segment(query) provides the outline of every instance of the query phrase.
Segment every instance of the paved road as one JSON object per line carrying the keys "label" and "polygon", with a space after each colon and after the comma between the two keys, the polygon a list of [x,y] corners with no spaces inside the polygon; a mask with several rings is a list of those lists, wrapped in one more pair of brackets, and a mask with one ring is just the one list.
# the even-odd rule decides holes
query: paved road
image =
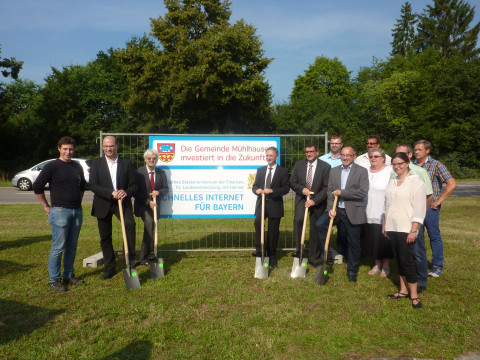
{"label": "paved road", "polygon": [[[32,191],[20,191],[19,189],[12,187],[0,187],[0,204],[27,204],[38,203]],[[474,182],[460,182],[457,188],[452,196],[465,197],[480,197],[480,181],[476,181]],[[85,193],[83,203],[92,203],[93,199],[93,193],[88,190]],[[49,199],[49,191],[46,191],[47,199]]]}

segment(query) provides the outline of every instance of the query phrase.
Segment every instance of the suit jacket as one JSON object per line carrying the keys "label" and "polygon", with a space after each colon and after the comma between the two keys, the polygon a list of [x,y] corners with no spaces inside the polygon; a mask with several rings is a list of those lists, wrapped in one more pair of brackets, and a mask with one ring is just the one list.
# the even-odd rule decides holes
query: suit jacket
{"label": "suit jacket", "polygon": [[[288,171],[284,168],[277,165],[271,184],[272,193],[265,196],[265,204],[266,212],[270,218],[280,218],[284,216],[283,200],[283,196],[289,192],[288,175]],[[264,166],[257,169],[255,181],[253,185],[252,190],[257,196],[255,215],[261,215],[261,195],[256,194],[256,189],[264,189],[265,182],[268,166]]]}
{"label": "suit jacket", "polygon": [[[151,193],[151,188],[149,171],[145,165],[136,170],[138,188],[135,196],[134,207],[134,212],[137,217],[140,217],[145,210],[150,209],[149,203],[152,198],[149,194]],[[158,191],[161,197],[162,196],[168,193],[169,189],[166,175],[164,171],[157,167],[155,167],[155,185],[154,189]],[[157,219],[160,215],[160,200],[161,199],[157,198]]]}
{"label": "suit jacket", "polygon": [[[94,194],[92,209],[91,214],[98,218],[104,218],[109,214],[111,207],[118,205],[118,200],[112,197],[112,193],[114,189],[107,163],[106,157],[102,157],[93,160],[90,169],[90,175],[89,180],[91,189]],[[124,207],[132,207],[131,199],[135,194],[137,190],[136,176],[132,162],[128,159],[119,157],[117,167],[117,175],[116,179],[117,185],[117,189],[125,190],[127,197],[122,201]]]}
{"label": "suit jacket", "polygon": [[[315,206],[311,207],[309,211],[313,211],[318,217],[325,211],[327,203],[327,197],[328,183],[331,166],[327,163],[321,160],[317,159],[316,169],[313,178],[311,191],[315,194],[310,198],[315,202]],[[308,164],[308,160],[304,159],[297,162],[294,167],[290,180],[290,187],[296,193],[295,202],[295,212],[299,211],[304,214],[306,197],[303,195],[302,190],[306,187],[306,183]]]}
{"label": "suit jacket", "polygon": [[[341,195],[339,200],[345,200],[345,208],[349,221],[354,225],[362,224],[367,222],[366,213],[366,202],[365,200],[368,194],[369,187],[368,172],[365,168],[354,163],[353,162],[346,184],[345,189],[341,190]],[[331,168],[328,189],[328,194],[327,209],[330,210],[333,206],[334,197],[332,193],[334,190],[341,189],[341,176],[343,165],[332,169]]]}

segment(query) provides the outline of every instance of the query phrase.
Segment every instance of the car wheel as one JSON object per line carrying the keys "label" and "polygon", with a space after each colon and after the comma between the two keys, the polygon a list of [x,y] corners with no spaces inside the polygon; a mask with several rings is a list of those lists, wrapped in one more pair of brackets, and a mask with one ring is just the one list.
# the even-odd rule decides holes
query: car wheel
{"label": "car wheel", "polygon": [[19,189],[23,191],[27,191],[31,190],[32,186],[32,184],[30,180],[26,178],[22,178],[18,181],[17,185]]}

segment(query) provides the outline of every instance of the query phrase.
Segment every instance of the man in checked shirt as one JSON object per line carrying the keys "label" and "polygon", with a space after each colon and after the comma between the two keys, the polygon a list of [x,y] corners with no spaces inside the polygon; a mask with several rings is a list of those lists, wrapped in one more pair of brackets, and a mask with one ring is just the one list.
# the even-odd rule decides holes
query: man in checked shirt
{"label": "man in checked shirt", "polygon": [[[426,169],[429,174],[432,183],[434,195],[433,201],[427,211],[424,224],[427,229],[432,250],[432,269],[428,275],[432,277],[438,277],[442,274],[444,261],[443,243],[439,226],[441,203],[451,195],[457,186],[457,182],[449,172],[445,165],[429,156],[431,148],[431,142],[424,140],[419,140],[414,145],[414,150],[415,158],[414,163]],[[443,182],[447,185],[442,193]],[[418,236],[425,236],[419,233]]]}

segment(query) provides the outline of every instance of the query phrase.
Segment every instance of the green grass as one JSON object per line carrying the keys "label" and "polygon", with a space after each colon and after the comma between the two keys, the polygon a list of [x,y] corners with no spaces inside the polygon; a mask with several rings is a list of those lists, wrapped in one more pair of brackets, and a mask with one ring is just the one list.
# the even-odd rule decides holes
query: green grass
{"label": "green grass", "polygon": [[[40,205],[0,205],[0,359],[333,359],[358,359],[408,356],[451,359],[467,352],[480,350],[479,267],[480,243],[476,224],[480,215],[480,198],[450,198],[442,208],[441,225],[445,243],[445,271],[441,278],[429,280],[428,291],[420,296],[425,308],[414,312],[408,300],[389,301],[385,296],[395,291],[395,261],[392,265],[392,280],[366,275],[372,262],[363,258],[357,285],[348,284],[345,264],[335,266],[325,287],[311,283],[314,270],[310,265],[306,279],[290,279],[292,259],[287,253],[280,254],[279,268],[271,272],[267,280],[254,279],[254,259],[247,253],[163,253],[166,275],[163,279],[150,280],[147,267],[139,267],[142,289],[126,291],[121,273],[105,283],[98,278],[104,269],[82,268],[82,259],[100,251],[96,221],[90,214],[90,205],[84,206],[84,223],[80,237],[76,261],[76,274],[87,282],[63,294],[53,293],[48,287],[47,260],[50,247],[50,228]],[[160,239],[164,242],[186,244],[206,236],[207,230],[204,221],[176,220],[175,238]],[[209,220],[211,234],[221,233],[231,226],[233,220]],[[242,222],[245,233],[253,230],[253,220],[236,220]],[[290,218],[283,224],[291,224]]]}

